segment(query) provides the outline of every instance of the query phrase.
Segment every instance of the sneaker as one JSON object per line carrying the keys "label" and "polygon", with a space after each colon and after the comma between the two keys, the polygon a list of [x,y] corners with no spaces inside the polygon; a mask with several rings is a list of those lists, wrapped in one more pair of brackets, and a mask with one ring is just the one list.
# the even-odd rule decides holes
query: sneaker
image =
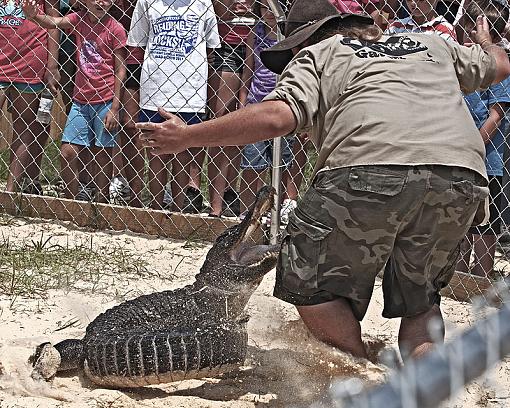
{"label": "sneaker", "polygon": [[94,199],[94,193],[95,193],[94,189],[90,184],[86,185],[80,182],[79,185],[79,189],[78,193],[75,198],[76,200],[83,201],[92,202]]}
{"label": "sneaker", "polygon": [[285,199],[282,204],[281,206],[280,213],[280,221],[282,225],[284,225],[288,224],[289,220],[289,216],[292,211],[297,207],[297,203],[295,200],[289,199]]}
{"label": "sneaker", "polygon": [[28,177],[24,177],[22,180],[21,187],[21,192],[25,194],[43,195],[43,191],[41,183],[37,180],[32,180]]}
{"label": "sneaker", "polygon": [[222,210],[222,215],[226,217],[238,217],[240,214],[240,202],[239,193],[232,189],[227,189],[224,193],[223,199]]}
{"label": "sneaker", "polygon": [[203,197],[200,191],[193,187],[188,187],[186,191],[186,196],[185,198],[182,212],[192,214],[200,214],[203,209]]}
{"label": "sneaker", "polygon": [[173,199],[170,185],[168,183],[165,187],[163,201],[163,208],[167,209],[171,209],[173,203]]}
{"label": "sneaker", "polygon": [[127,181],[123,176],[116,176],[110,181],[109,191],[110,199],[111,203],[118,204],[124,204],[129,202],[131,194],[131,190]]}
{"label": "sneaker", "polygon": [[263,226],[270,227],[271,225],[271,212],[268,212],[262,216],[261,219],[261,223]]}
{"label": "sneaker", "polygon": [[501,228],[501,233],[499,236],[498,241],[501,243],[507,244],[510,243],[510,231],[508,227],[505,226]]}

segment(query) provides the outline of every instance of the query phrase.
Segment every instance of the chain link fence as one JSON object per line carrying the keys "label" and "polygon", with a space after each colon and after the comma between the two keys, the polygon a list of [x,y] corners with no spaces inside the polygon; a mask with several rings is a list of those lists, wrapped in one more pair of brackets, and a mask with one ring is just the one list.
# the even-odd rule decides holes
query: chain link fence
{"label": "chain link fence", "polygon": [[[261,100],[275,85],[277,78],[260,64],[259,51],[277,43],[279,36],[276,6],[287,12],[291,1],[247,0],[178,0],[167,2],[155,0],[28,0],[23,7],[22,0],[0,0],[0,203],[3,211],[18,215],[71,221],[78,225],[184,238],[192,236],[210,239],[240,218],[262,185],[270,182],[279,190],[277,210],[265,217],[274,239],[288,220],[288,215],[311,180],[316,154],[306,135],[293,135],[274,142],[263,142],[252,145],[190,150],[176,155],[155,156],[141,148],[135,123],[139,121],[161,122],[166,118],[156,111],[159,106],[190,124],[215,118]],[[495,129],[486,140],[491,187],[491,222],[484,230],[471,230],[463,245],[458,270],[443,294],[462,301],[489,291],[494,282],[504,280],[510,272],[508,257],[510,237],[510,153],[507,135],[510,103],[510,82],[505,81],[498,87],[492,87],[480,96],[490,116],[497,118]],[[341,11],[365,12],[373,16],[377,24],[388,33],[419,32],[441,36],[448,41],[468,42],[473,23],[468,11],[477,3],[481,9],[500,11],[501,45],[508,48],[506,0],[429,1],[397,0],[372,0],[350,1],[330,0]],[[467,96],[466,100],[481,128],[479,101]],[[27,13],[50,15],[32,22],[25,17]]]}
{"label": "chain link fence", "polygon": [[[331,390],[332,406],[340,408],[374,408],[378,407],[397,408],[429,408],[441,406],[459,406],[457,405],[442,405],[445,401],[455,403],[455,399],[464,387],[487,372],[488,379],[492,369],[497,370],[497,364],[510,353],[510,310],[507,303],[497,311],[489,311],[487,316],[446,344],[439,346],[420,360],[407,362],[401,370],[394,370],[385,384],[366,390],[360,380],[354,378],[336,382]],[[491,406],[507,406],[505,391],[503,396]],[[501,286],[499,295],[508,300],[508,288]],[[432,333],[435,328],[430,327]]]}

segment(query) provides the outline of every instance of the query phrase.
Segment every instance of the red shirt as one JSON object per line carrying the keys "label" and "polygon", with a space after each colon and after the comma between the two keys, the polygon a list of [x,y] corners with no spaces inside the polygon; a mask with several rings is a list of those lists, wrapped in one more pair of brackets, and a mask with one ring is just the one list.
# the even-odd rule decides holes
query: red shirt
{"label": "red shirt", "polygon": [[[32,84],[42,83],[46,69],[48,59],[47,42],[47,30],[36,24],[26,19],[21,7],[21,0],[0,0],[0,82],[18,82]],[[44,0],[39,0],[39,8],[42,13],[44,6]]]}
{"label": "red shirt", "polygon": [[126,49],[127,49],[126,64],[142,64],[144,60],[145,49],[140,47],[135,47],[127,46]]}
{"label": "red shirt", "polygon": [[73,99],[80,103],[100,103],[110,101],[114,97],[115,67],[114,51],[126,46],[127,37],[126,32],[122,25],[112,17],[108,16],[97,22],[91,22],[83,11],[78,13],[72,13],[67,16],[75,27],[69,32],[76,35],[77,54],[76,52],[77,66]]}
{"label": "red shirt", "polygon": [[223,23],[218,23],[218,31],[222,41],[228,44],[233,45],[238,45],[245,42],[250,32],[251,27],[246,25],[239,25]]}

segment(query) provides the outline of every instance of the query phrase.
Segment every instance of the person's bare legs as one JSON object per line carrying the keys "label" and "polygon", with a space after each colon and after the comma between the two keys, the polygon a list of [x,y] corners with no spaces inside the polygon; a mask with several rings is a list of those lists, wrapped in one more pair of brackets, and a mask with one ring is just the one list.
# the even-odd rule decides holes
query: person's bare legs
{"label": "person's bare legs", "polygon": [[21,93],[16,90],[9,89],[9,99],[12,103],[11,110],[13,125],[13,138],[10,147],[10,159],[9,172],[7,180],[6,191],[12,192],[17,190],[22,178],[26,176],[34,180],[38,178],[40,173],[40,165],[44,148],[49,136],[49,127],[43,126],[35,120],[39,102],[39,96],[35,94]]}
{"label": "person's bare legs", "polygon": [[456,271],[466,273],[470,273],[470,261],[473,245],[473,234],[468,233],[461,242],[460,247],[460,252],[456,267]]}
{"label": "person's bare legs", "polygon": [[288,177],[285,181],[286,191],[287,198],[297,200],[301,184],[304,177],[304,169],[307,161],[306,148],[307,140],[305,135],[300,135],[296,137],[293,150],[294,154],[294,161],[288,172]]}
{"label": "person's bare legs", "polygon": [[83,150],[89,150],[82,146],[65,142],[61,144],[60,154],[61,152],[61,175],[63,183],[63,193],[66,199],[75,199],[79,189],[79,178],[80,170],[85,166],[81,159]]}
{"label": "person's bare legs", "polygon": [[157,156],[153,155],[149,152],[149,188],[152,198],[150,205],[151,208],[159,210],[163,208],[164,189],[168,179],[168,172],[166,164],[169,160],[170,156],[166,155]]}
{"label": "person's bare legs", "polygon": [[256,193],[265,184],[265,180],[266,170],[258,171],[248,168],[244,168],[241,173],[240,190],[240,201],[241,199],[240,207],[241,215],[249,209],[253,203],[255,199]]}
{"label": "person's bare legs", "polygon": [[474,261],[471,272],[474,275],[485,277],[492,275],[493,271],[497,241],[497,237],[494,235],[474,235],[473,236]]}
{"label": "person's bare legs", "polygon": [[192,154],[193,158],[189,165],[189,171],[190,179],[189,186],[199,190],[201,189],[201,182],[202,170],[206,154],[206,148],[192,148],[190,150]]}
{"label": "person's bare legs", "polygon": [[90,146],[82,149],[80,153],[80,158],[81,166],[79,172],[79,181],[82,186],[96,187],[94,181],[95,176],[93,176],[97,173],[96,164],[96,160],[95,162]]}
{"label": "person's bare legs", "polygon": [[[436,341],[444,341],[444,328],[443,319],[439,305],[434,305],[429,311],[413,317],[402,318],[401,321],[398,339],[399,346],[401,355],[404,360],[408,358],[420,358],[434,347]],[[430,333],[431,322],[435,320],[440,331],[433,336]]]}
{"label": "person's bare legs", "polygon": [[96,201],[102,203],[109,203],[109,185],[113,175],[113,159],[112,161],[113,148],[105,147],[93,147],[92,150],[93,155],[96,166],[97,172],[94,177],[95,182],[97,189]]}
{"label": "person's bare legs", "polygon": [[138,119],[139,105],[138,106],[139,96],[139,91],[132,89],[125,89],[123,99],[124,114],[122,120],[122,129],[120,133],[120,147],[124,164],[122,170],[131,190],[131,199],[128,205],[136,207],[142,207],[141,193],[143,186],[143,179],[144,163],[143,150],[140,144],[139,137],[139,132],[135,126]]}
{"label": "person's bare legs", "polygon": [[182,211],[184,204],[185,196],[185,192],[190,181],[189,166],[192,160],[192,154],[190,150],[186,150],[175,155],[172,159],[172,176],[171,187],[173,198],[173,202],[172,209],[176,211]]}
{"label": "person's bare legs", "polygon": [[316,305],[308,306],[297,306],[297,309],[303,321],[313,336],[319,340],[343,351],[351,354],[356,357],[367,358],[368,356],[361,338],[361,327],[359,321],[357,320],[347,299],[341,298],[332,301]]}
{"label": "person's bare legs", "polygon": [[[236,173],[232,173],[231,167],[235,160],[240,160],[240,148],[230,146],[223,148],[210,148],[209,153],[208,176],[210,184],[209,193],[209,198],[212,215],[218,216],[222,213],[223,196],[226,189],[230,182],[236,177]],[[241,84],[241,79],[239,74],[232,72],[223,71],[218,73],[214,72],[210,75],[208,92],[210,96],[209,101],[210,109],[214,118],[218,118],[228,112],[235,110],[238,102],[237,97]]]}
{"label": "person's bare legs", "polygon": [[218,216],[222,213],[223,196],[227,186],[227,175],[230,163],[233,157],[239,152],[239,148],[234,146],[228,146],[223,148],[215,147],[209,149],[208,177],[210,182],[209,191],[211,211],[212,215]]}
{"label": "person's bare legs", "polygon": [[242,157],[241,152],[241,146],[233,146],[229,152],[229,158],[226,178],[227,180],[227,189],[229,188],[236,191],[236,181],[239,176],[240,172],[239,171]]}

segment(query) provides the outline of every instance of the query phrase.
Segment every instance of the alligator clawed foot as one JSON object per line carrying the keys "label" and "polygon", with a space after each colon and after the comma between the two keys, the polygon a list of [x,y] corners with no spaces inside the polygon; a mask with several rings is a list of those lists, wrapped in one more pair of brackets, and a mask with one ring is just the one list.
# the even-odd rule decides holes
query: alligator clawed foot
{"label": "alligator clawed foot", "polygon": [[36,347],[34,354],[29,359],[29,363],[31,363],[34,368],[30,376],[35,380],[39,380],[43,379],[47,381],[53,378],[56,374],[61,363],[61,357],[58,351],[51,343],[47,342],[48,343],[43,343]]}

